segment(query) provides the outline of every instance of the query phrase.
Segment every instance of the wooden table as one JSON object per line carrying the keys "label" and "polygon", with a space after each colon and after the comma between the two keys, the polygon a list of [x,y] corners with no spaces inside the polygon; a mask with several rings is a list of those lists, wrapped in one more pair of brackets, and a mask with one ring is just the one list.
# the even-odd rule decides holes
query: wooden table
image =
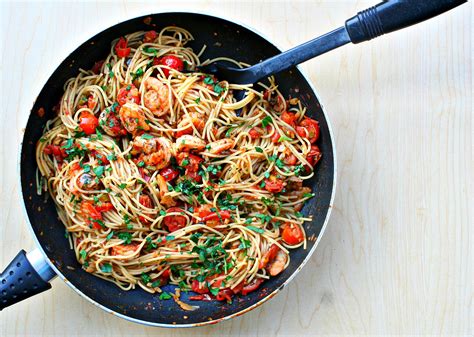
{"label": "wooden table", "polygon": [[[291,284],[275,298],[249,314],[214,326],[195,329],[158,329],[133,324],[104,312],[79,297],[61,281],[55,281],[52,290],[3,311],[0,315],[0,335],[73,336],[77,335],[124,336],[134,335],[165,336],[204,335],[286,335],[417,334],[470,335],[474,333],[473,289],[472,146],[472,4],[467,4],[443,16],[417,26],[359,45],[350,45],[308,62],[302,66],[315,84],[334,129],[338,156],[338,184],[334,210],[325,235],[310,262]],[[1,49],[0,178],[0,265],[5,266],[20,248],[33,249],[34,245],[20,206],[17,161],[17,150],[32,101],[54,68],[80,43],[97,32],[124,19],[166,9],[169,2],[155,1],[148,3],[61,3],[1,4]],[[286,49],[343,24],[344,20],[373,3],[357,1],[246,2],[200,1],[174,4],[177,9],[210,12],[243,22],[263,32]]]}

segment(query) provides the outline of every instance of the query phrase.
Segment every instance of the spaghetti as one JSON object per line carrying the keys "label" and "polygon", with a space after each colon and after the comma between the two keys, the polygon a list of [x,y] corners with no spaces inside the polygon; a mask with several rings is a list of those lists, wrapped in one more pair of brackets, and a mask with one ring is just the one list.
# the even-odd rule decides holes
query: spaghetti
{"label": "spaghetti", "polygon": [[[160,298],[170,298],[160,287],[169,283],[197,293],[193,300],[229,300],[237,293],[245,295],[257,289],[263,281],[282,272],[290,262],[289,250],[306,245],[303,223],[312,219],[299,213],[305,201],[314,195],[301,183],[313,175],[313,168],[322,155],[314,143],[318,140],[319,128],[317,121],[305,116],[306,110],[296,98],[285,100],[273,79],[259,91],[248,85],[231,84],[199,71],[200,57],[185,45],[194,37],[185,29],[168,27],[159,32],[137,32],[113,41],[110,53],[104,61],[97,62],[91,71],[80,70],[79,75],[66,81],[56,117],[48,122],[36,149],[39,192],[48,191],[56,204],[59,216],[65,226],[78,260],[86,271],[114,283],[125,291],[139,286],[150,293],[161,293]],[[247,95],[238,102],[232,93],[243,89]]]}

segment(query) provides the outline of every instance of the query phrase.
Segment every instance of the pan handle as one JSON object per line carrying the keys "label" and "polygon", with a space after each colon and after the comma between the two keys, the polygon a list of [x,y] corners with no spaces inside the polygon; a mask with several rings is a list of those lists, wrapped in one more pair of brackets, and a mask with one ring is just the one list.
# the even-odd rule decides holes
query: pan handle
{"label": "pan handle", "polygon": [[388,0],[360,12],[355,16],[346,21],[345,26],[352,43],[358,43],[370,40],[381,35],[389,33],[418,23],[429,19],[454,8],[468,1],[466,0]]}
{"label": "pan handle", "polygon": [[24,250],[21,250],[0,275],[0,311],[7,307],[51,288],[49,281],[53,279],[56,275],[45,259],[42,253],[37,249],[27,254]]}

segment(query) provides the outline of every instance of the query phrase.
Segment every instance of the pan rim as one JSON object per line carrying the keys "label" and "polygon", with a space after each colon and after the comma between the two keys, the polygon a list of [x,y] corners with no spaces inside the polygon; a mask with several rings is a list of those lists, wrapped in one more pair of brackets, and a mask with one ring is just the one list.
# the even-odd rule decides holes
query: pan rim
{"label": "pan rim", "polygon": [[[115,311],[109,308],[86,295],[67,279],[51,261],[41,245],[35,233],[27,212],[21,179],[21,156],[24,139],[23,134],[19,147],[17,163],[19,190],[22,201],[22,210],[37,249],[41,252],[45,260],[59,278],[80,296],[106,312],[131,322],[141,324],[147,326],[167,328],[187,328],[211,325],[237,317],[251,311],[271,299],[290,283],[306,264],[314,253],[324,234],[332,212],[335,198],[337,182],[337,159],[335,139],[333,132],[331,123],[314,85],[307,74],[297,64],[296,68],[308,83],[313,93],[321,106],[321,110],[326,121],[331,141],[331,145],[333,153],[333,182],[329,204],[325,219],[322,227],[315,243],[301,263],[291,275],[277,288],[254,304],[237,312],[231,314],[224,317],[198,323],[176,324],[160,323],[138,319]],[[236,19],[220,14],[201,11],[165,10],[162,11],[130,17],[112,25],[107,26],[96,33],[92,37],[108,29],[127,21],[149,16],[163,14],[195,14],[202,15],[230,22],[241,26],[258,35],[273,45],[280,51],[285,50],[267,36],[256,29]],[[46,81],[41,81],[37,97],[52,74],[68,56],[76,50],[78,46],[74,44],[73,50],[68,53],[65,58],[59,60],[59,64],[50,72],[47,73]],[[29,114],[22,130],[25,130],[30,116]],[[79,46],[88,41],[91,37],[89,36]],[[33,109],[36,99],[35,99],[30,110],[30,114]]]}

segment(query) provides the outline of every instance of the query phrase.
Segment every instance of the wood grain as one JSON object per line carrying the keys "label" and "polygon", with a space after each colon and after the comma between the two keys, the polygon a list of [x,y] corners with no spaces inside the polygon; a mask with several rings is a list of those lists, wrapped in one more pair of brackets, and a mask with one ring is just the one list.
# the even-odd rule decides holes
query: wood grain
{"label": "wood grain", "polygon": [[[3,311],[0,316],[0,335],[74,336],[78,335],[137,336],[237,335],[241,336],[294,335],[404,335],[413,334],[459,336],[474,334],[472,180],[473,165],[472,156],[472,4],[470,3],[447,14],[417,26],[359,45],[350,45],[302,65],[316,87],[334,128],[338,153],[338,185],[334,211],[325,235],[310,262],[291,284],[275,298],[249,314],[211,327],[169,330],[145,327],[127,322],[106,313],[83,300],[60,281],[56,281],[52,290]],[[17,173],[17,151],[31,104],[50,73],[71,50],[97,32],[126,18],[167,9],[169,1],[146,2],[28,3],[4,2],[0,3],[1,21],[0,154],[0,265],[5,266],[20,248],[31,250],[34,246],[22,212]],[[173,4],[175,9],[209,12],[239,21],[256,28],[286,49],[339,26],[345,19],[374,2],[338,1],[323,2],[305,1],[280,2],[185,1]]]}

